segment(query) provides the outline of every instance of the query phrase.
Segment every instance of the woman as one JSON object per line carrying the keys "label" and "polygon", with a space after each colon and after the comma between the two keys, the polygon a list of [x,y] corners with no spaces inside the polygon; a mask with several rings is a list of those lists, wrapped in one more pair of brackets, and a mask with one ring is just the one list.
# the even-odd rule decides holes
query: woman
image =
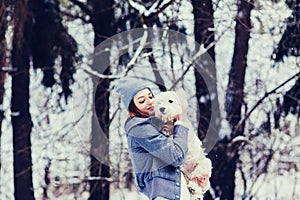
{"label": "woman", "polygon": [[134,170],[139,191],[147,195],[149,199],[180,199],[184,200],[189,199],[189,192],[188,192],[185,180],[180,170],[180,165],[183,164],[188,147],[187,148],[188,129],[181,125],[181,116],[177,116],[175,124],[173,141],[161,132],[163,122],[158,118],[154,116],[154,97],[149,85],[144,82],[139,82],[135,79],[129,78],[125,78],[119,81],[116,91],[122,95],[123,102],[129,113],[129,117],[125,123],[125,129],[128,141],[128,146]]}

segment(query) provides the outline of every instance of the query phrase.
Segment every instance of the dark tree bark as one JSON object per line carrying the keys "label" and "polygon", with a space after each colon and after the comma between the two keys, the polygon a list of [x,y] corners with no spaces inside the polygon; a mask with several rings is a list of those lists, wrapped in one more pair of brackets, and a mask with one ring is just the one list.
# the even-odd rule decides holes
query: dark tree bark
{"label": "dark tree bark", "polygon": [[[198,45],[203,45],[204,48],[207,48],[207,54],[200,57],[199,61],[196,62],[196,66],[194,70],[196,90],[196,94],[198,106],[200,112],[198,118],[198,136],[203,142],[204,147],[215,142],[210,141],[218,137],[219,130],[220,126],[220,115],[218,98],[217,85],[216,86],[217,80],[215,62],[215,48],[214,44],[215,37],[213,29],[214,29],[214,19],[213,14],[214,12],[211,0],[197,1],[193,0],[194,28],[195,39]],[[214,181],[214,169],[211,179],[211,185],[214,190],[216,185]],[[212,153],[213,151],[208,154],[211,159],[214,166],[214,161],[215,157]],[[212,199],[212,197],[208,191],[204,197],[206,199]],[[210,127],[210,131],[208,137],[206,136]],[[199,50],[200,46],[196,46],[197,50]],[[205,67],[205,70],[200,69]],[[213,109],[212,105],[215,105]],[[214,112],[214,115],[211,113]]]}
{"label": "dark tree bark", "polygon": [[15,1],[14,14],[14,33],[12,55],[12,67],[17,70],[12,73],[12,93],[11,104],[13,135],[13,156],[14,178],[14,182],[15,200],[22,200],[24,199],[29,200],[34,199],[33,185],[32,180],[32,170],[31,147],[30,136],[32,125],[31,116],[29,110],[29,74],[30,38],[32,26],[32,22],[29,10],[31,6],[28,0]]}
{"label": "dark tree bark", "polygon": [[61,59],[61,65],[62,69],[60,73],[60,81],[62,88],[60,95],[65,97],[65,102],[71,96],[72,92],[69,86],[74,82],[73,75],[75,72],[75,68],[74,64],[77,60],[76,54],[77,50],[77,44],[71,35],[69,35],[62,22],[61,12],[59,8],[59,1],[57,0],[48,1],[44,0],[32,0],[33,7],[31,12],[32,12],[34,22],[33,26],[32,45],[31,44],[33,67],[36,68],[40,68],[43,72],[43,77],[42,84],[47,87],[51,87],[58,81],[53,77],[56,71],[55,66],[55,61],[60,55]]}
{"label": "dark tree bark", "polygon": [[43,187],[42,185],[43,191],[43,195],[42,199],[44,200],[48,200],[49,198],[48,194],[48,190],[50,185],[50,175],[49,177],[50,172],[51,160],[49,159],[47,163],[47,164],[44,169],[45,173],[44,178],[45,185]]}
{"label": "dark tree bark", "polygon": [[[109,96],[110,94],[109,89],[110,83],[110,79],[100,79],[94,78],[93,82],[96,90],[94,96],[94,103],[97,121],[93,120],[92,138],[91,145],[91,152],[96,152],[96,149],[101,149],[106,148],[101,152],[108,152],[108,144],[104,144],[104,142],[109,137],[108,130],[110,122],[109,115]],[[91,14],[91,20],[93,27],[95,35],[94,42],[95,49],[102,42],[108,38],[116,33],[113,26],[114,24],[114,12],[113,7],[114,3],[113,1],[97,0],[89,0],[88,3],[90,4],[92,9]],[[90,193],[91,193],[89,200],[109,200],[109,181],[104,179],[110,177],[110,173],[108,163],[100,160],[92,155],[91,158],[91,167],[90,172],[91,176],[97,177],[101,176],[101,180],[91,181]],[[106,75],[110,74],[109,58],[110,54],[109,51],[101,53],[102,61],[98,66],[94,65],[95,71],[101,71],[101,73]],[[99,134],[94,127],[99,125],[104,134],[105,138],[99,137]],[[105,146],[100,147],[97,145],[101,145],[101,144]],[[93,63],[97,62],[95,59]]]}
{"label": "dark tree bark", "polygon": [[283,62],[284,57],[292,56],[299,57],[300,55],[300,46],[299,35],[300,29],[299,25],[300,17],[300,0],[286,0],[285,2],[286,4],[292,11],[291,15],[286,19],[285,18],[286,28],[277,46],[274,50],[273,54],[271,58],[276,62]]}
{"label": "dark tree bark", "polygon": [[[279,62],[284,62],[284,57],[294,56],[299,58],[300,54],[300,34],[299,36],[300,28],[299,24],[300,22],[300,0],[286,0],[285,3],[292,11],[291,15],[285,20],[286,26],[284,32],[273,53],[271,58],[275,61],[274,65]],[[275,124],[275,128],[280,128],[280,124],[279,122],[281,117],[283,116],[282,113],[285,115],[291,114],[296,115],[300,118],[300,79],[298,78],[295,83],[283,96],[283,100],[282,104],[278,98],[275,104],[276,108],[273,114]]]}
{"label": "dark tree bark", "polygon": [[[212,104],[216,105],[215,107],[219,109],[218,96],[216,82],[215,54],[214,42],[215,38],[213,28],[214,30],[214,20],[213,13],[214,13],[211,0],[198,1],[194,0],[192,2],[193,6],[194,22],[194,29],[195,39],[197,43],[197,51],[201,47],[198,45],[202,45],[206,48],[208,48],[207,52],[210,58],[207,60],[208,56],[202,56],[197,63],[197,65],[194,71],[196,82],[196,94],[198,106],[200,111],[199,116],[198,131],[198,135],[201,140],[203,140],[207,133],[210,123],[212,127],[215,127],[215,132],[218,132],[218,130],[220,119],[219,111],[214,109],[216,116],[211,122],[212,110]],[[206,70],[205,74],[206,78],[210,79],[208,86],[200,72],[202,67]]]}
{"label": "dark tree bark", "polygon": [[229,80],[226,93],[226,108],[227,119],[233,131],[232,137],[242,134],[241,130],[236,130],[238,124],[241,118],[241,108],[243,103],[244,93],[244,88],[245,76],[247,64],[247,57],[249,45],[248,44],[250,37],[251,25],[250,18],[250,14],[253,7],[253,1],[238,0],[238,8],[236,22],[235,34],[236,32],[234,51],[231,67],[229,74]]}
{"label": "dark tree bark", "polygon": [[221,199],[227,199],[229,200],[234,199],[236,163],[239,158],[238,145],[232,142],[233,138],[239,135],[244,135],[244,124],[239,125],[241,118],[241,111],[244,95],[244,81],[247,64],[248,44],[250,37],[251,26],[250,19],[250,14],[253,7],[253,1],[238,0],[238,7],[236,19],[234,52],[231,67],[229,74],[229,80],[226,95],[226,109],[227,119],[231,128],[231,132],[230,136],[224,138],[218,143],[210,154],[214,158],[213,167],[212,187],[215,189],[215,195]]}

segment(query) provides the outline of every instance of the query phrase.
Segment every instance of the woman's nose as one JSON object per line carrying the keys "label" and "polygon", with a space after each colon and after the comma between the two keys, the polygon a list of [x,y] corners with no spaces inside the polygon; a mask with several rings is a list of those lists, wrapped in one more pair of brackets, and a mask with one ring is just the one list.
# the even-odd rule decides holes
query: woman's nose
{"label": "woman's nose", "polygon": [[152,104],[154,100],[153,98],[148,98],[147,101],[148,104]]}

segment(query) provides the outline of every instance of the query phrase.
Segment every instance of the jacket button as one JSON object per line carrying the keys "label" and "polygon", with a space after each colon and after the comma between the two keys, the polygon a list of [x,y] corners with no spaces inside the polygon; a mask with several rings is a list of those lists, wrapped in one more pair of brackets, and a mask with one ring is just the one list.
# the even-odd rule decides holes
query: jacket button
{"label": "jacket button", "polygon": [[178,174],[180,171],[180,169],[177,168],[176,171]]}
{"label": "jacket button", "polygon": [[175,195],[175,198],[178,199],[181,197],[179,195]]}
{"label": "jacket button", "polygon": [[180,183],[178,182],[176,182],[176,186],[180,186]]}

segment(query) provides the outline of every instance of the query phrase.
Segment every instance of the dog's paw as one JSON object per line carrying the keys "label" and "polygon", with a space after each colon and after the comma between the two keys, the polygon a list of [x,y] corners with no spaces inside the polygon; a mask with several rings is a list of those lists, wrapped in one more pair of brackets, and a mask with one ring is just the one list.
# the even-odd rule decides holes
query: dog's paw
{"label": "dog's paw", "polygon": [[204,193],[210,188],[209,175],[207,174],[202,174],[201,176],[195,177],[194,176],[193,181],[197,183],[197,185],[201,188],[203,193]]}

